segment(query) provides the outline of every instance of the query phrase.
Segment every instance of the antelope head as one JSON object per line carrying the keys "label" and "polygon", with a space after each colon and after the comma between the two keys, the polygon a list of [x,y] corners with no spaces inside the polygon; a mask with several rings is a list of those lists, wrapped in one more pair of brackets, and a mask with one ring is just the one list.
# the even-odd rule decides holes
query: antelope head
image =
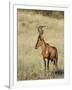
{"label": "antelope head", "polygon": [[39,26],[38,29],[39,35],[36,43],[35,48],[36,49],[41,46],[44,39],[43,38],[43,32],[44,34],[43,28],[46,26]]}

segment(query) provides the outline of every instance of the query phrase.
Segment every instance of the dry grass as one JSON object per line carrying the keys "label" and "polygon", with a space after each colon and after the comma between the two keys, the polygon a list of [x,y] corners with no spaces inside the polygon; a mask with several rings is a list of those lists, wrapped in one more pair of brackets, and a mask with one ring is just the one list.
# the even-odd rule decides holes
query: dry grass
{"label": "dry grass", "polygon": [[[44,16],[40,14],[36,14],[31,11],[32,12],[28,12],[19,10],[17,12],[18,30],[17,34],[18,38],[17,40],[18,46],[17,45],[18,50],[17,52],[18,54],[17,59],[18,57],[17,62],[17,79],[20,80],[29,80],[33,79],[32,80],[42,79],[46,79],[63,78],[64,76],[64,72],[63,74],[64,68],[64,19],[60,19],[52,18],[48,16]],[[59,73],[55,73],[51,72],[53,71],[53,66],[51,62],[50,63],[50,72],[49,74],[45,76],[44,73],[44,64],[42,59],[41,50],[40,48],[36,50],[35,51],[35,46],[37,39],[38,35],[37,28],[40,25],[44,25],[47,27],[44,30],[44,38],[46,42],[47,42],[51,45],[57,47],[58,51],[58,56],[59,54],[58,59],[59,57],[58,62]]]}

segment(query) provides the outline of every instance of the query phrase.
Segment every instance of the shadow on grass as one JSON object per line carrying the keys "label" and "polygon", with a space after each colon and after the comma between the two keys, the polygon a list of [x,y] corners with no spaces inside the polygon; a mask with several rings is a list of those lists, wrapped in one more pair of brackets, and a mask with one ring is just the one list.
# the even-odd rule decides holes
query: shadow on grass
{"label": "shadow on grass", "polygon": [[64,74],[64,70],[59,70],[55,72],[55,74],[60,75]]}
{"label": "shadow on grass", "polygon": [[59,70],[55,72],[52,72],[51,74],[52,78],[64,78],[64,70]]}

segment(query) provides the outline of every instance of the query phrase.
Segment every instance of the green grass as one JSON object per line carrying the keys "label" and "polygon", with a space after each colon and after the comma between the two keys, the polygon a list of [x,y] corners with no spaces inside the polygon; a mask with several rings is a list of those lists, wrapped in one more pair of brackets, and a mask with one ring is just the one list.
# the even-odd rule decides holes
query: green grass
{"label": "green grass", "polygon": [[17,28],[18,26],[17,35],[18,39],[17,40],[17,59],[18,57],[17,62],[17,79],[20,80],[30,80],[45,79],[64,78],[64,74],[62,73],[56,73],[58,74],[52,73],[53,71],[53,66],[51,62],[50,63],[50,71],[49,75],[46,75],[45,77],[44,70],[44,64],[41,53],[41,49],[40,48],[36,50],[35,47],[36,42],[37,40],[38,34],[37,27],[40,25],[44,25],[47,27],[44,30],[44,34],[43,36],[46,42],[47,42],[51,45],[56,47],[58,50],[58,65],[59,71],[63,72],[64,70],[64,19],[60,19],[52,18],[48,16],[44,16],[41,14],[33,13],[33,11],[29,12],[25,12],[21,10],[17,10]]}

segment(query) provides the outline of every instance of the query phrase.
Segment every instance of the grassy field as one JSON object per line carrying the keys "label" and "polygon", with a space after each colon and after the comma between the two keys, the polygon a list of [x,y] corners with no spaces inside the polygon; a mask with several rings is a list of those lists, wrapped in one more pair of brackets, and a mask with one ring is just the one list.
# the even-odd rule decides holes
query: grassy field
{"label": "grassy field", "polygon": [[[17,79],[20,80],[29,80],[46,79],[57,79],[64,78],[64,20],[63,18],[59,19],[55,17],[45,16],[39,13],[35,13],[34,11],[22,10],[18,9],[20,10],[17,10],[17,29],[18,27],[17,34],[17,38],[18,36],[17,43],[17,59],[18,57],[17,62]],[[43,35],[46,42],[47,42],[51,45],[56,47],[58,50],[58,65],[59,73],[53,73],[53,65],[50,61],[50,66],[49,64],[50,69],[50,73],[47,75],[44,74],[44,64],[41,53],[41,48],[37,49],[36,51],[35,46],[35,45],[37,41],[38,34],[37,27],[40,25],[44,25],[47,27],[45,28],[44,29],[44,35]]]}

